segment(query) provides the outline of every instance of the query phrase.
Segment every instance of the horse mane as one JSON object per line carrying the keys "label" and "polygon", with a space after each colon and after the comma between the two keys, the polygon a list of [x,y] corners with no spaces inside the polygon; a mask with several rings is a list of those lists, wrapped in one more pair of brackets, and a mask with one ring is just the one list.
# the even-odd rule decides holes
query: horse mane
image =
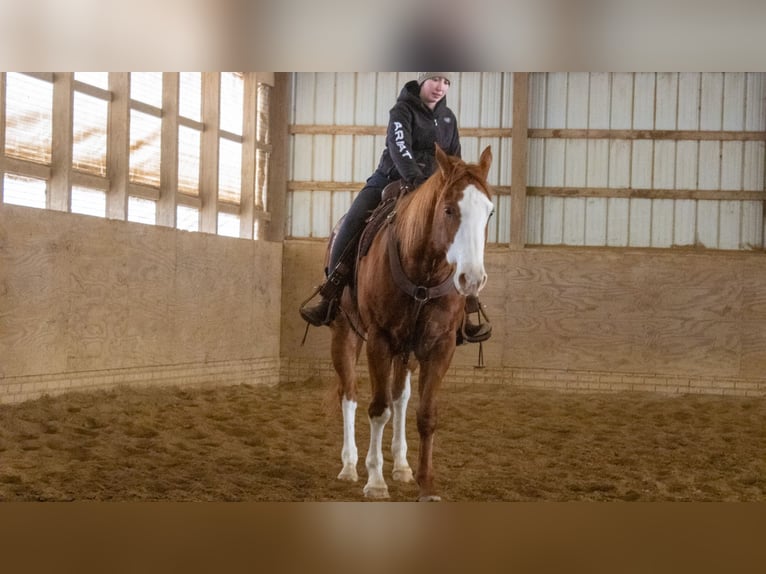
{"label": "horse mane", "polygon": [[434,209],[443,189],[441,174],[437,173],[424,182],[418,189],[410,193],[403,204],[397,209],[398,213],[395,221],[396,235],[399,240],[400,248],[405,253],[412,252],[417,246],[422,244],[426,234],[430,234]]}

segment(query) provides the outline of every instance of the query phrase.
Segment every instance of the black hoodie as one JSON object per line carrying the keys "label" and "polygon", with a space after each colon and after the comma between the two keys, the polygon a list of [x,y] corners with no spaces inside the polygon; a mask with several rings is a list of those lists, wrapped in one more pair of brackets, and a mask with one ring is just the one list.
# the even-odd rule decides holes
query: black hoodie
{"label": "black hoodie", "polygon": [[437,103],[432,112],[419,97],[420,87],[416,81],[410,81],[403,87],[395,105],[390,111],[390,116],[386,139],[386,147],[383,152],[376,172],[392,181],[402,179],[417,187],[436,170],[435,160],[435,142],[448,154],[460,157],[461,151],[457,122],[454,113],[446,106],[446,96]]}

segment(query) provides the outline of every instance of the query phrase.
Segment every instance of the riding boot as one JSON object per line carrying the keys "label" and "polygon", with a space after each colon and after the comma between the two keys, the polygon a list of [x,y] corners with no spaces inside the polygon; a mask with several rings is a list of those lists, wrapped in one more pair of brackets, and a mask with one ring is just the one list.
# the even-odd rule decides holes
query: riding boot
{"label": "riding boot", "polygon": [[[483,342],[491,337],[492,327],[483,305],[479,301],[478,296],[467,296],[465,304],[465,314],[463,323],[458,330],[457,341],[458,345],[468,342],[473,343]],[[477,313],[479,324],[471,322],[470,317],[470,313]],[[481,322],[483,317],[485,322]]]}
{"label": "riding boot", "polygon": [[[351,268],[342,260],[330,274],[322,285],[316,289],[314,293],[302,304],[299,310],[301,317],[310,324],[316,326],[329,325],[336,315],[340,296],[347,283]],[[322,298],[316,304],[307,307],[306,305],[317,293]]]}

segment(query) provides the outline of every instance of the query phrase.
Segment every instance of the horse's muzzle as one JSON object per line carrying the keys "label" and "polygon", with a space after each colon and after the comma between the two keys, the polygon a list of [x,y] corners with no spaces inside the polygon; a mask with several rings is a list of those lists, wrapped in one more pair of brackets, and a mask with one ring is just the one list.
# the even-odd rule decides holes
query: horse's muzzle
{"label": "horse's muzzle", "polygon": [[455,284],[456,288],[461,295],[468,296],[476,296],[484,287],[487,280],[487,274],[482,268],[468,272],[458,272],[455,276]]}

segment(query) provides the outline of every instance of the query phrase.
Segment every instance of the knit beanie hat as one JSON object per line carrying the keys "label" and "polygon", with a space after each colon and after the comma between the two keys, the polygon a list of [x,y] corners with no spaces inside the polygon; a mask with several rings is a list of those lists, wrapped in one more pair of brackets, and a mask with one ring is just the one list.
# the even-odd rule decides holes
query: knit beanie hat
{"label": "knit beanie hat", "polygon": [[441,77],[452,83],[452,72],[419,72],[417,78],[418,85],[422,85],[425,80],[432,78],[437,77]]}

